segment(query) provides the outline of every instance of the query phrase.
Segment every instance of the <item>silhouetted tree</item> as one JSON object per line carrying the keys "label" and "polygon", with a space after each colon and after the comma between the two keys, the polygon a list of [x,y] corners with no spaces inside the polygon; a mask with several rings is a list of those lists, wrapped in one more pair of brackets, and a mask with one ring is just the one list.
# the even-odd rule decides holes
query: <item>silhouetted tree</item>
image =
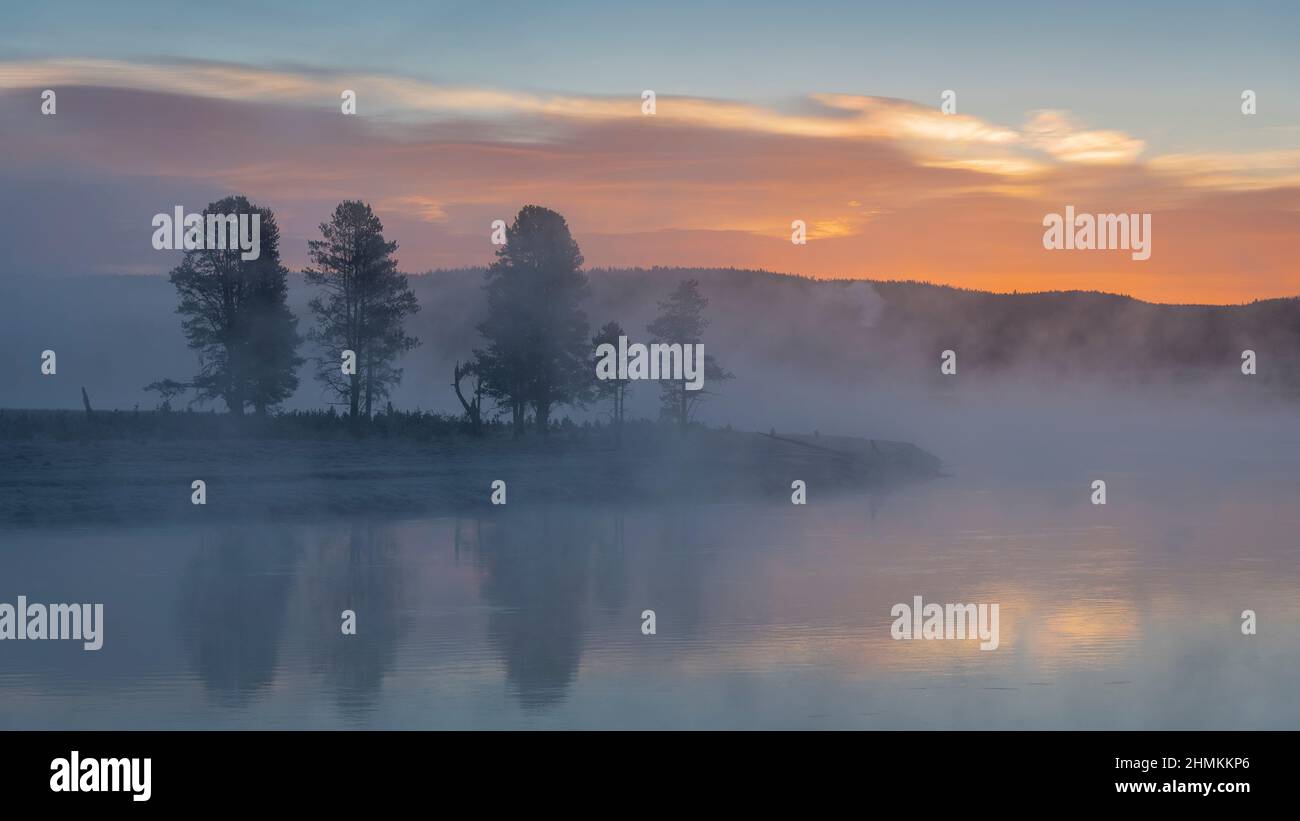
{"label": "silhouetted tree", "polygon": [[[251,325],[248,340],[250,350],[250,389],[248,399],[258,415],[264,416],[269,408],[276,406],[292,396],[300,383],[296,372],[305,360],[296,354],[303,338],[297,332],[298,321],[287,305],[287,270],[278,265],[278,247],[276,252],[278,274],[256,277],[252,284]],[[278,244],[278,229],[272,221],[271,228]]]}
{"label": "silhouetted tree", "polygon": [[[621,442],[622,428],[624,417],[625,396],[630,388],[630,380],[616,378],[607,380],[595,379],[593,383],[595,396],[612,401],[611,416],[616,436]],[[594,350],[603,344],[611,344],[617,349],[620,337],[626,335],[624,330],[618,322],[612,321],[603,326],[591,341]],[[593,359],[591,367],[594,378],[596,359]]]}
{"label": "silhouetted tree", "polygon": [[562,216],[548,209],[531,205],[522,208],[506,232],[507,242],[497,250],[497,258],[484,274],[489,315],[478,327],[488,346],[475,354],[486,392],[501,406],[510,408],[516,436],[523,433],[526,408],[532,406],[539,432],[547,432],[552,406],[580,402],[590,388],[588,322],[579,305],[587,294],[587,278],[580,269],[584,259]]}
{"label": "silhouetted tree", "polygon": [[297,321],[287,307],[287,270],[280,264],[278,227],[271,209],[250,204],[244,196],[231,196],[209,205],[202,213],[205,227],[210,215],[258,215],[260,255],[255,259],[244,260],[237,242],[227,243],[232,247],[187,250],[183,260],[169,275],[181,298],[177,312],[184,316],[183,327],[189,346],[200,354],[200,371],[188,384],[169,380],[156,383],[195,389],[199,403],[220,397],[232,413],[241,414],[249,403],[261,414],[290,396],[298,386],[296,370],[303,360],[296,353],[301,340],[297,332]]}
{"label": "silhouetted tree", "polygon": [[[482,436],[482,418],[481,414],[483,391],[483,382],[476,362],[470,362],[463,367],[457,361],[454,367],[453,389],[471,424],[471,431],[474,436]],[[474,377],[473,386],[471,393],[472,399],[467,400],[461,389],[461,379],[470,376]]]}
{"label": "silhouetted tree", "polygon": [[[667,299],[659,303],[659,316],[647,326],[653,343],[701,345],[703,332],[709,323],[703,313],[709,301],[700,294],[698,280],[690,279],[682,282],[673,290]],[[688,425],[695,409],[708,393],[705,389],[687,390],[685,379],[677,380],[661,378],[661,411],[664,416],[684,427]],[[706,383],[731,379],[734,375],[720,367],[713,356],[706,352],[704,359],[704,379]]]}
{"label": "silhouetted tree", "polygon": [[[353,425],[361,415],[371,418],[374,401],[388,397],[391,387],[401,382],[402,370],[393,365],[397,357],[420,343],[404,331],[404,318],[420,310],[416,298],[393,256],[398,244],[384,239],[382,223],[367,204],[357,201],[345,201],[337,206],[329,222],[320,224],[322,239],[309,241],[309,255],[314,267],[305,271],[308,283],[324,287],[325,294],[312,299],[310,305],[318,323],[308,336],[324,353],[317,361],[317,377],[346,402]],[[342,373],[342,354],[349,349],[356,355],[356,373]]]}

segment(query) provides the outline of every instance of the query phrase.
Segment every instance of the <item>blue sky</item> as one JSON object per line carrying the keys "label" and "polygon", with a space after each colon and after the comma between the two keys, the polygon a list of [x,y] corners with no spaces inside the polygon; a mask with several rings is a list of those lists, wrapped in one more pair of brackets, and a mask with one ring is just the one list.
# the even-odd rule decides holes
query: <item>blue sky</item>
{"label": "blue sky", "polygon": [[[317,0],[283,3],[229,2],[199,8],[163,2],[72,2],[35,4],[7,17],[0,33],[0,51],[12,59],[74,56],[165,60],[185,58],[264,66],[383,72],[450,84],[590,94],[622,94],[648,87],[669,94],[770,101],[823,92],[867,94],[931,103],[944,88],[957,89],[960,109],[998,122],[1016,122],[1027,109],[1068,109],[1095,127],[1140,130],[1152,145],[1168,151],[1233,145],[1235,122],[1218,111],[1244,87],[1260,93],[1262,112],[1300,109],[1300,3],[893,3],[659,2],[651,4],[568,0],[562,3],[403,2],[353,3]],[[1298,135],[1286,131],[1265,137],[1279,148]]]}

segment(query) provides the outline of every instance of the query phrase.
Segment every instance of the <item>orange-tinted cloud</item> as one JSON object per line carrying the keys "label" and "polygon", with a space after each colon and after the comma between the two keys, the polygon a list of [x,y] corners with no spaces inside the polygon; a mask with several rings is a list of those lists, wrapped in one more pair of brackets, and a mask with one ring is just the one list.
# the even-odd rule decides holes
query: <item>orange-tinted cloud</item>
{"label": "orange-tinted cloud", "polygon": [[[10,97],[53,86],[61,92],[57,118],[5,108],[6,155],[0,166],[40,175],[42,169],[132,186],[145,179],[181,192],[238,190],[277,209],[290,265],[305,263],[305,242],[340,199],[361,197],[377,207],[408,271],[489,261],[488,225],[532,201],[565,213],[591,265],[735,265],[830,277],[915,278],[993,290],[1102,289],[1163,301],[1231,302],[1299,293],[1300,151],[1209,151],[1150,157],[1141,136],[1086,128],[1064,111],[1029,112],[1020,129],[891,98],[819,93],[781,107],[660,95],[655,116],[643,116],[639,93],[618,99],[443,87],[404,78],[297,73],[213,64],[134,64],[111,61],[0,62],[0,93]],[[1143,263],[1123,251],[1044,251],[1042,217],[1068,206],[1090,213],[1151,212],[1154,253]],[[86,250],[97,270],[135,270],[129,260],[107,258],[101,248]],[[357,90],[359,116],[343,116],[338,109],[341,88]],[[790,244],[791,221],[808,224],[808,245]]]}

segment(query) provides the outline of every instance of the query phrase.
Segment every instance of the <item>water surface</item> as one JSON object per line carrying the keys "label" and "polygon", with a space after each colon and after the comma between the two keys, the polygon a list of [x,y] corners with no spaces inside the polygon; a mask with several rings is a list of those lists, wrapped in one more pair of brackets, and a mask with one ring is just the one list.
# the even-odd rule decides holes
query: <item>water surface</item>
{"label": "water surface", "polygon": [[[1263,463],[1216,480],[1198,472],[1111,473],[1107,506],[1090,505],[1086,475],[979,478],[966,472],[885,494],[820,497],[813,487],[807,507],[770,503],[603,507],[513,505],[472,517],[150,527],[6,530],[0,550],[0,600],[104,602],[105,647],[86,653],[78,642],[0,642],[0,727],[24,728],[1300,728],[1300,563],[1294,478],[1283,466]],[[917,595],[929,602],[999,602],[1000,648],[981,652],[976,641],[894,641],[889,609]],[[1243,609],[1258,612],[1258,636],[1241,635]],[[358,635],[342,636],[340,611],[357,612]],[[640,632],[644,609],[656,611],[657,635]]]}

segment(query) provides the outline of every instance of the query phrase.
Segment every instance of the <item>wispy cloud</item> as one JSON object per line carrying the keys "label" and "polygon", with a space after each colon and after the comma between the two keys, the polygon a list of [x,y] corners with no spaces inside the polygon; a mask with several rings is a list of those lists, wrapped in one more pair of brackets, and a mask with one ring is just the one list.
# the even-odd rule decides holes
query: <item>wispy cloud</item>
{"label": "wispy cloud", "polygon": [[1034,113],[1025,128],[1026,144],[1043,151],[1061,162],[1091,164],[1121,164],[1134,162],[1145,148],[1145,142],[1119,131],[1109,130],[1088,130],[1080,128],[1066,111],[1044,110]]}
{"label": "wispy cloud", "polygon": [[[59,119],[41,118],[35,106],[0,106],[0,129],[7,135],[0,175],[33,183],[43,175],[62,175],[69,204],[83,178],[135,204],[143,213],[81,255],[87,268],[133,270],[157,261],[130,256],[148,245],[133,234],[157,210],[238,190],[277,209],[289,264],[303,264],[305,241],[341,198],[361,197],[374,204],[395,239],[406,270],[490,260],[487,225],[531,201],[565,212],[591,264],[702,264],[760,266],[819,276],[903,276],[988,288],[1103,287],[1153,298],[1223,301],[1300,291],[1300,276],[1290,261],[1300,254],[1300,237],[1276,228],[1300,208],[1300,151],[1193,152],[1151,157],[1143,138],[1113,129],[1091,129],[1065,111],[1028,111],[1020,128],[888,97],[817,93],[779,104],[660,95],[655,116],[642,116],[639,89],[619,98],[441,86],[408,78],[199,63],[136,63],[107,60],[0,61],[0,96],[60,88]],[[1100,212],[1156,211],[1157,256],[1143,267],[1124,256],[1049,254],[1041,251],[1041,218],[1069,203]],[[359,117],[344,117],[338,109],[342,88],[357,91]],[[795,218],[808,224],[809,245],[791,246],[788,233]]]}
{"label": "wispy cloud", "polygon": [[1155,157],[1148,163],[1153,171],[1174,177],[1186,184],[1199,187],[1241,191],[1263,190],[1285,186],[1300,186],[1300,149],[1273,151],[1181,153]]}

